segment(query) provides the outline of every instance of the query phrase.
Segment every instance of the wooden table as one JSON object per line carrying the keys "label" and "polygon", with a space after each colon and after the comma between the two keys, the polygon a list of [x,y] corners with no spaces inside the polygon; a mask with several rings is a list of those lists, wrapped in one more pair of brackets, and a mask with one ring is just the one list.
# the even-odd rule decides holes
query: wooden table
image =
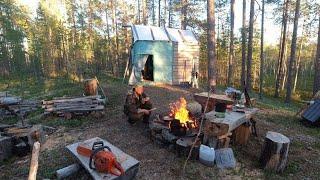
{"label": "wooden table", "polygon": [[[225,95],[214,94],[210,94],[207,110],[206,112],[210,112],[210,111],[214,110],[215,105],[217,102],[221,103],[225,103],[229,105],[232,104],[233,104],[233,100],[227,96]],[[206,102],[208,98],[208,92],[204,92],[200,93],[196,93],[194,94],[194,98],[197,102],[201,104],[203,110],[204,110],[206,103]]]}
{"label": "wooden table", "polygon": [[223,147],[227,147],[230,139],[228,139],[232,134],[233,132],[237,142],[240,142],[240,144],[245,144],[247,141],[250,134],[250,123],[249,123],[254,114],[258,112],[258,108],[246,108],[242,110],[244,112],[238,112],[230,111],[225,113],[225,117],[224,118],[220,118],[216,117],[217,112],[213,111],[209,112],[205,114],[205,118],[206,120],[204,129],[205,141],[212,139],[214,139],[219,142],[219,140],[223,141]]}
{"label": "wooden table", "polygon": [[[79,142],[69,145],[66,147],[72,154],[88,172],[89,172],[93,179],[97,180],[104,179],[112,180],[115,179],[127,180],[132,179],[135,177],[138,171],[139,167],[139,161],[134,158],[131,156],[125,153],[118,148],[111,144],[109,142],[98,137],[97,137],[90,139],[83,142]],[[115,155],[123,168],[125,170],[125,174],[119,177],[120,176],[111,175],[113,174],[100,173],[94,170],[90,169],[89,164],[89,158],[78,154],[76,149],[80,143],[84,143],[87,147],[92,147],[93,143],[97,141],[103,141],[104,145],[105,145],[109,146],[111,150]]]}

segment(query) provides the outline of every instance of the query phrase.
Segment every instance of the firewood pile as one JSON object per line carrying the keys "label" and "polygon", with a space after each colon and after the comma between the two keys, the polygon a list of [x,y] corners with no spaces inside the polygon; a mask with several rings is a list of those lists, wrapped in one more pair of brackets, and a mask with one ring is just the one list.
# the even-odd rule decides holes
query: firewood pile
{"label": "firewood pile", "polygon": [[54,98],[53,100],[43,101],[42,102],[42,108],[45,110],[44,115],[48,115],[52,114],[67,117],[65,116],[82,115],[86,115],[93,112],[103,112],[104,110],[103,100],[100,99],[100,96],[85,96],[83,97],[66,97]]}
{"label": "firewood pile", "polygon": [[38,101],[34,100],[23,100],[22,98],[15,96],[11,95],[7,93],[0,92],[0,117],[2,118],[18,116],[20,117],[24,117],[29,113],[38,109],[39,105],[40,105]]}

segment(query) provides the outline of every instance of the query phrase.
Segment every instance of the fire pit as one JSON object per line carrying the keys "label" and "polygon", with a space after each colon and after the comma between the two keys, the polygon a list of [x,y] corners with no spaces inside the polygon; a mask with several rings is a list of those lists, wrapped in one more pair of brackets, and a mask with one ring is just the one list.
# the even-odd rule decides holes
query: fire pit
{"label": "fire pit", "polygon": [[197,126],[195,119],[191,117],[193,116],[191,114],[187,109],[187,102],[184,98],[180,98],[179,100],[175,102],[170,104],[170,110],[169,117],[172,119],[170,123],[170,132],[175,135],[178,136],[182,136],[186,135],[187,131],[192,133],[192,129],[195,129]]}
{"label": "fire pit", "polygon": [[[169,106],[169,110],[168,114],[162,115],[157,115],[157,118],[150,122],[149,126],[151,130],[151,138],[158,144],[162,146],[169,146],[170,149],[174,149],[180,152],[177,153],[181,155],[181,150],[179,142],[183,142],[184,148],[188,148],[187,144],[193,142],[198,131],[198,123],[199,125],[198,119],[188,108],[190,104],[187,104],[187,102],[184,98],[180,98],[175,102],[171,103]],[[197,104],[200,112],[201,112],[201,105]]]}

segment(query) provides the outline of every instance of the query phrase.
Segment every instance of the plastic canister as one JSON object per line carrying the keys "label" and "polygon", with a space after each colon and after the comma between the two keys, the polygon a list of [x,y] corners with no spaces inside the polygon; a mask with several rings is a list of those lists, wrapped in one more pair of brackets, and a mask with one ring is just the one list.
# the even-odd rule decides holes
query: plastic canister
{"label": "plastic canister", "polygon": [[215,152],[214,148],[211,148],[205,145],[203,145],[201,144],[200,146],[199,159],[201,163],[207,166],[214,166]]}

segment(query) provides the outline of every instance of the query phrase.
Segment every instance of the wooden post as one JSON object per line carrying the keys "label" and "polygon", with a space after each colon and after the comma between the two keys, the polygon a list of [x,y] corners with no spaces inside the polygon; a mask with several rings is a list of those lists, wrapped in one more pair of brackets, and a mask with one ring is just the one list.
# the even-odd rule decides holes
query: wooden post
{"label": "wooden post", "polygon": [[28,180],[36,180],[37,171],[38,167],[38,161],[40,149],[40,144],[39,142],[35,142],[33,146],[31,162],[30,167]]}
{"label": "wooden post", "polygon": [[273,171],[278,172],[283,172],[287,165],[287,160],[290,141],[287,137],[281,134],[276,132],[268,131],[266,135],[265,141],[261,154],[260,158],[260,162],[264,169]]}

